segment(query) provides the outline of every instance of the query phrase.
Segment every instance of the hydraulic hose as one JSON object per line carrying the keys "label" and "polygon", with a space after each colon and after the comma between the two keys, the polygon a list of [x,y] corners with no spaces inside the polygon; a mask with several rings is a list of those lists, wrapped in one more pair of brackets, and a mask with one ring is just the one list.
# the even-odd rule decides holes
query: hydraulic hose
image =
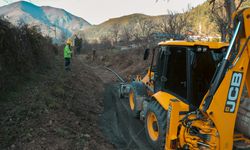
{"label": "hydraulic hose", "polygon": [[123,83],[125,83],[125,79],[124,81],[123,78],[117,73],[113,70],[105,66],[104,67],[104,68],[116,75],[119,80]]}
{"label": "hydraulic hose", "polygon": [[237,36],[240,29],[241,23],[242,22],[238,22],[237,26],[234,33],[233,37],[228,48],[227,53],[225,57],[222,61],[219,68],[217,74],[216,72],[216,77],[215,77],[211,87],[207,96],[205,99],[205,103],[203,105],[203,110],[205,113],[209,107],[213,99],[213,97],[221,83],[224,77],[226,72],[227,72],[229,60],[229,57],[232,51],[234,43],[235,43],[236,37]]}

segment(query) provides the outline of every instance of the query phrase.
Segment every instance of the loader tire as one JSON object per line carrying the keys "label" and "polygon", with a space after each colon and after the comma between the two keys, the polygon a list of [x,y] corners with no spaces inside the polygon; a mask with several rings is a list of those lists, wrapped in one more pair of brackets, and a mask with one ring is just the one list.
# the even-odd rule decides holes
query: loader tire
{"label": "loader tire", "polygon": [[250,98],[248,97],[246,89],[244,89],[241,100],[237,116],[236,127],[236,129],[245,135],[249,137],[250,137],[250,125],[249,127],[250,121]]}
{"label": "loader tire", "polygon": [[148,105],[147,111],[146,113],[145,124],[146,136],[148,141],[152,146],[155,150],[163,150],[165,146],[166,129],[167,123],[167,112],[163,108],[157,101],[153,100]]}
{"label": "loader tire", "polygon": [[139,118],[141,110],[142,110],[142,105],[141,98],[147,94],[146,89],[143,83],[141,82],[132,82],[131,85],[129,92],[129,103],[132,114],[134,117]]}

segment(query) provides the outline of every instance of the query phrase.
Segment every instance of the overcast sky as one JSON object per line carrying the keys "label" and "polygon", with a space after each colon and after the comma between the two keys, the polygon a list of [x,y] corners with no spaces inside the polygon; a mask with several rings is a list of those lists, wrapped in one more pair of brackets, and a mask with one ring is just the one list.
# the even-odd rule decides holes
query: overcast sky
{"label": "overcast sky", "polygon": [[[166,14],[168,8],[169,9],[175,11],[181,11],[187,8],[188,4],[195,6],[202,3],[207,0],[160,0],[156,4],[156,0],[25,0],[40,6],[50,6],[64,9],[77,16],[81,17],[92,24],[98,24],[107,20],[110,18],[118,17],[134,13],[141,13],[149,15],[159,15]],[[0,0],[0,6],[8,4],[19,0]]]}

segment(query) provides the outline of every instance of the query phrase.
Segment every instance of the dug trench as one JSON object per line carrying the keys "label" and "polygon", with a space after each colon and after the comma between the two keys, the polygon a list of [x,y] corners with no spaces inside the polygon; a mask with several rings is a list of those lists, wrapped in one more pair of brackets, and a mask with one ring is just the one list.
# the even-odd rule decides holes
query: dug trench
{"label": "dug trench", "polygon": [[143,51],[139,50],[132,51],[112,53],[100,52],[95,60],[91,60],[91,54],[85,54],[73,58],[72,65],[72,70],[68,72],[64,71],[63,60],[60,56],[51,70],[41,72],[25,79],[23,84],[19,85],[8,94],[0,102],[0,149],[14,149],[18,150],[41,149],[57,150],[62,149],[69,150],[73,149],[94,150],[107,150],[118,149],[122,150],[141,149],[146,150],[151,148],[146,139],[144,126],[143,122],[133,118],[130,112],[127,98],[121,99],[118,96],[118,89],[119,81],[114,74],[104,68],[103,66],[110,67],[119,73],[128,82],[132,77],[129,75],[145,74],[145,68],[149,67],[150,59],[147,61],[142,61]]}
{"label": "dug trench", "polygon": [[[131,112],[129,107],[128,98],[119,98],[119,82],[121,82],[111,71],[106,69],[105,67],[110,67],[122,76],[125,81],[129,81],[131,77],[130,75],[135,75],[144,71],[149,62],[141,62],[143,51],[139,50],[135,50],[130,56],[130,57],[121,61],[130,52],[126,52],[110,53],[100,52],[96,59],[92,61],[91,54],[84,55],[80,56],[80,60],[83,60],[84,64],[88,64],[87,66],[101,79],[104,87],[103,100],[103,104],[104,108],[103,112],[100,117],[100,127],[103,133],[111,143],[115,145],[116,149],[127,150],[133,149],[140,150],[148,150],[152,149],[146,139],[144,123],[137,119],[132,116]],[[144,68],[142,67],[140,66],[145,66]],[[102,59],[105,58],[105,60]]]}
{"label": "dug trench", "polygon": [[[104,112],[101,117],[102,130],[107,138],[119,149],[152,149],[148,143],[145,137],[145,132],[144,123],[133,117],[130,110],[129,105],[128,98],[120,99],[118,95],[119,80],[115,76],[114,74],[107,70],[102,67],[105,66],[111,68],[121,75],[125,80],[129,82],[135,75],[139,74],[141,75],[146,74],[146,70],[150,64],[151,58],[145,61],[142,60],[143,56],[143,50],[134,50],[132,51],[128,51],[112,53],[108,52],[100,52],[93,61],[90,54],[83,55],[81,60],[86,60],[93,70],[103,81],[105,89],[103,103],[104,101]],[[237,119],[235,132],[237,133],[241,132],[248,136],[250,135],[249,123],[250,119],[249,115],[250,109],[250,102],[248,97],[247,99],[247,92],[245,89],[242,95],[241,102]],[[234,145],[236,147],[244,147],[249,149],[249,145],[245,145],[240,142],[235,142]]]}
{"label": "dug trench", "polygon": [[104,112],[101,117],[102,130],[109,140],[116,145],[117,149],[128,149],[128,150],[132,149],[151,150],[150,146],[147,142],[145,136],[146,138],[143,122],[139,121],[138,119],[134,118],[130,112],[127,99],[120,99],[117,93],[118,93],[118,85],[106,85],[106,88],[104,98]]}
{"label": "dug trench", "polygon": [[[14,149],[18,150],[41,149],[47,149],[51,150],[64,149],[104,150],[121,149],[150,149],[150,146],[146,142],[143,123],[132,117],[128,108],[128,104],[126,99],[119,99],[117,95],[117,78],[111,73],[103,68],[104,64],[93,62],[86,60],[84,54],[73,58],[71,71],[65,71],[62,57],[58,57],[55,65],[49,70],[38,73],[28,77],[19,85],[1,98],[0,105],[0,149]],[[117,59],[123,56],[122,53],[118,55]],[[121,75],[126,76],[129,72],[125,72]],[[122,70],[124,66],[116,66]],[[116,60],[112,60],[115,65]],[[125,61],[122,65],[127,64]],[[131,72],[138,70],[135,69]]]}

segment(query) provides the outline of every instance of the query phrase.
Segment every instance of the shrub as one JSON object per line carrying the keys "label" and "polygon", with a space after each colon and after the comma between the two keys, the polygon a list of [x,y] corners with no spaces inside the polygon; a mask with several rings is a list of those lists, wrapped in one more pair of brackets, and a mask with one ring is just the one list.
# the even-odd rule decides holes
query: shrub
{"label": "shrub", "polygon": [[28,25],[21,25],[18,27],[16,27],[4,20],[0,20],[0,92],[6,91],[25,75],[32,72],[37,72],[42,71],[48,68],[52,65],[53,57],[55,53],[55,47],[52,43],[51,39],[47,37],[43,37],[41,33],[39,33],[37,27],[28,27]]}

